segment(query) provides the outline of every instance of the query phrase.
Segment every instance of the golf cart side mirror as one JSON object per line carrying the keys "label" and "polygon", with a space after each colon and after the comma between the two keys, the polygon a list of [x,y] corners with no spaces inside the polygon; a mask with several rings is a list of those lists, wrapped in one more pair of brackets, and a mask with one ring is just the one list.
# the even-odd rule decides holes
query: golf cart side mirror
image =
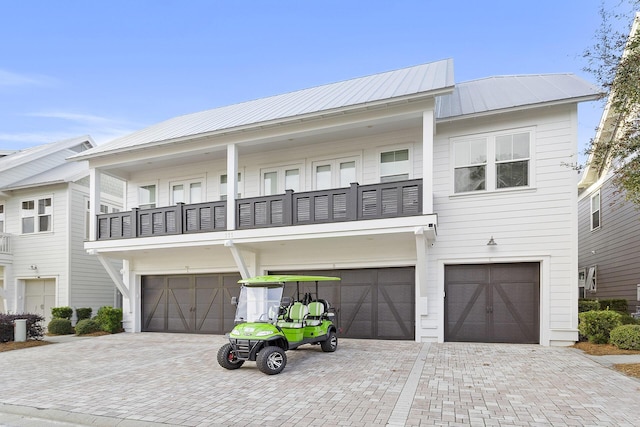
{"label": "golf cart side mirror", "polygon": [[282,296],[281,305],[286,306],[291,305],[291,297],[285,297],[287,296],[283,297]]}
{"label": "golf cart side mirror", "polygon": [[238,297],[235,296],[231,297],[231,303],[233,306],[237,306],[238,303],[237,298]]}

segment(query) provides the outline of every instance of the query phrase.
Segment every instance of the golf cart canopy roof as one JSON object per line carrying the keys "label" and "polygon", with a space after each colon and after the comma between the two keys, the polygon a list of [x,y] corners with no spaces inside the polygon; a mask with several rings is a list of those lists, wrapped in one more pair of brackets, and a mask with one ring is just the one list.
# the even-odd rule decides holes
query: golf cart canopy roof
{"label": "golf cart canopy roof", "polygon": [[287,275],[266,275],[262,276],[257,276],[252,278],[242,279],[237,282],[247,285],[254,285],[277,284],[292,282],[308,282],[331,281],[337,281],[342,280],[338,277],[322,276]]}

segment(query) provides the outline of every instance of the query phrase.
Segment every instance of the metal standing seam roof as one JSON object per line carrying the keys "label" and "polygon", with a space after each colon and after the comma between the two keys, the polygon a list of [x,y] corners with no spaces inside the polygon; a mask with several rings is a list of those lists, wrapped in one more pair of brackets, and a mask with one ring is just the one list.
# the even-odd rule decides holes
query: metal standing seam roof
{"label": "metal standing seam roof", "polygon": [[89,158],[103,153],[114,152],[175,139],[226,130],[231,130],[248,126],[258,126],[278,121],[282,122],[348,108],[354,108],[405,97],[439,93],[452,89],[454,84],[452,58],[439,61],[306,89],[176,117],[146,128],[74,156],[73,159]]}
{"label": "metal standing seam roof", "polygon": [[545,74],[543,75],[523,75],[491,77],[457,84],[453,93],[438,97],[436,101],[436,119],[441,120],[459,118],[471,115],[527,106],[541,105],[556,102],[574,102],[595,99],[601,95],[601,89],[572,74]]}
{"label": "metal standing seam roof", "polygon": [[4,191],[21,189],[61,183],[72,182],[77,180],[89,174],[89,166],[87,161],[80,161],[78,162],[67,162],[48,170],[25,179],[8,184],[0,188],[0,190]]}

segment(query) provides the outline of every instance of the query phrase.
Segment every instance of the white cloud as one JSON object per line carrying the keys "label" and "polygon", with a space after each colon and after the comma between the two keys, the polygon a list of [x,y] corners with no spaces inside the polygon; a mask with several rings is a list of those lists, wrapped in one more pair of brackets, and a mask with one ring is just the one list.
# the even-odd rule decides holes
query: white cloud
{"label": "white cloud", "polygon": [[19,74],[0,69],[0,86],[13,86],[36,85],[47,85],[53,82],[52,78],[44,76],[33,75]]}

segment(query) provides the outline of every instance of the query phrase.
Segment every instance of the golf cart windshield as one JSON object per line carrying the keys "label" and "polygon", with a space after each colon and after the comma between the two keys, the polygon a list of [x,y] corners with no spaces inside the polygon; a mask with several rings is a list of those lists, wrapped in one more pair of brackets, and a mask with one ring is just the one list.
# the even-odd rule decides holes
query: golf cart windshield
{"label": "golf cart windshield", "polygon": [[278,284],[269,286],[242,286],[238,300],[235,320],[238,322],[267,322],[272,323],[277,320],[282,294],[284,289],[282,285]]}

